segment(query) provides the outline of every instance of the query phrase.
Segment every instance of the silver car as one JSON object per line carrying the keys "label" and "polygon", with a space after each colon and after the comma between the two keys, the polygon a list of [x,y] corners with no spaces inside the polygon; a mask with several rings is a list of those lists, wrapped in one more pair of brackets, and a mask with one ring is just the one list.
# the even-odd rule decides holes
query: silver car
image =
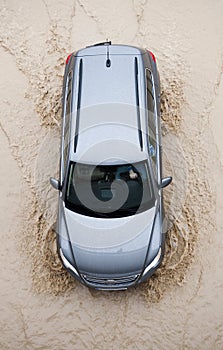
{"label": "silver car", "polygon": [[60,179],[50,178],[51,185],[59,191],[59,201],[57,223],[57,241],[58,253],[64,266],[73,277],[89,287],[102,290],[123,290],[140,283],[149,278],[160,265],[164,254],[165,237],[162,189],[171,182],[172,177],[162,178],[160,115],[160,83],[155,57],[152,52],[136,47],[124,45],[113,45],[109,41],[84,48],[67,56],[63,87],[63,101],[60,172]]}

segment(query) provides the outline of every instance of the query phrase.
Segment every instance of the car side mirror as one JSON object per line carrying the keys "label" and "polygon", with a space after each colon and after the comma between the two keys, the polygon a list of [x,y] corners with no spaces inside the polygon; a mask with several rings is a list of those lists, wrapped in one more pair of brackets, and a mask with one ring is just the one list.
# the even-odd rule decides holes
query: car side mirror
{"label": "car side mirror", "polygon": [[61,190],[61,186],[59,180],[56,179],[52,177],[50,177],[50,183],[54,189],[59,190]]}
{"label": "car side mirror", "polygon": [[172,181],[172,177],[170,176],[168,177],[162,178],[161,184],[161,188],[167,187]]}

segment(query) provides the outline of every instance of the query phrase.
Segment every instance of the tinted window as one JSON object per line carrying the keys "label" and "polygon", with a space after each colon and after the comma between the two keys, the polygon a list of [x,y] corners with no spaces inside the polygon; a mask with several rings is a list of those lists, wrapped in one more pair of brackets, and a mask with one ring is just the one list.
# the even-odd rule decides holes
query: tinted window
{"label": "tinted window", "polygon": [[147,109],[152,112],[150,113],[154,115],[154,105],[153,88],[152,79],[150,71],[147,68],[146,71],[147,87]]}
{"label": "tinted window", "polygon": [[71,162],[69,170],[67,187],[66,191],[65,202],[66,207],[74,211],[84,215],[98,217],[106,217],[108,218],[129,216],[147,210],[155,205],[155,197],[147,162],[144,161],[132,164],[114,165],[91,165]]}
{"label": "tinted window", "polygon": [[67,91],[66,98],[65,120],[64,133],[64,148],[63,152],[64,164],[64,168],[65,168],[67,160],[69,145],[68,146],[69,140],[69,130],[70,126],[71,108],[71,99],[72,81],[72,77],[71,72],[68,77]]}
{"label": "tinted window", "polygon": [[156,120],[155,109],[154,92],[153,88],[152,77],[150,72],[147,68],[146,72],[147,92],[146,90],[147,96],[147,100],[148,120],[148,132],[149,152],[151,157],[153,169],[154,169],[154,174],[156,175],[157,170],[156,169],[157,158],[156,157],[157,153],[156,132]]}
{"label": "tinted window", "polygon": [[72,81],[72,77],[71,72],[68,77],[67,90],[66,96],[65,113],[65,127],[64,134],[66,134],[66,133],[69,128],[70,119],[71,111],[71,97]]}

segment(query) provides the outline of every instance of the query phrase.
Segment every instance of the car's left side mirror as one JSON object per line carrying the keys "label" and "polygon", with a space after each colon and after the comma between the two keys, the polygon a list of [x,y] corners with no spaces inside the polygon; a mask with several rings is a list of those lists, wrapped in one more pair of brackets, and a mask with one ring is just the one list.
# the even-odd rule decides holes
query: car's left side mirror
{"label": "car's left side mirror", "polygon": [[161,184],[161,188],[167,187],[172,181],[172,177],[170,176],[168,177],[162,178]]}
{"label": "car's left side mirror", "polygon": [[56,179],[52,177],[50,177],[50,183],[54,189],[59,190],[61,190],[61,186],[59,180]]}

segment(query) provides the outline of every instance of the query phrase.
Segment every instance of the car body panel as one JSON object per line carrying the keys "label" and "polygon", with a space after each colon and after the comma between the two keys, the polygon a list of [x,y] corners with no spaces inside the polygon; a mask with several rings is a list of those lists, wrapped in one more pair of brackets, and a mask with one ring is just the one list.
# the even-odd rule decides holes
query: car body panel
{"label": "car body panel", "polygon": [[[77,105],[77,98],[73,100],[73,110],[74,116],[71,127],[71,132],[73,143],[75,139],[74,136],[77,132],[77,119],[78,121],[78,133],[77,152],[73,153],[73,147],[70,148],[70,158],[74,160],[79,156],[79,151],[82,154],[86,152],[86,148],[90,149],[90,147],[100,143],[100,137],[106,139],[104,136],[106,132],[110,134],[110,139],[114,132],[117,140],[126,141],[125,147],[131,142],[131,147],[135,147],[139,142],[137,133],[138,127],[135,87],[135,75],[134,62],[136,53],[141,56],[141,51],[132,47],[117,45],[113,45],[109,48],[111,63],[111,67],[105,68],[106,56],[106,47],[96,47],[96,52],[103,52],[105,53],[97,56],[84,54],[95,49],[94,47],[83,49],[76,54],[75,59],[74,75],[79,78],[74,79],[73,95],[78,97],[78,84],[81,79],[81,94],[79,111]],[[139,99],[142,129],[145,130],[146,126],[146,102],[144,94],[142,93],[145,82],[143,61],[138,60],[138,70],[140,74],[138,76]],[[82,60],[82,72],[80,77],[78,73],[80,68],[80,60]],[[118,46],[115,51],[120,53],[112,55],[114,50],[114,46]],[[102,72],[94,69],[95,66],[101,67]],[[120,81],[128,81],[128,84],[120,84]],[[143,134],[144,144],[147,136]],[[113,148],[110,144],[107,152]],[[122,54],[127,51],[129,55]],[[108,131],[108,126],[113,131]],[[94,126],[100,127],[100,130]],[[140,153],[140,148],[137,152]],[[92,154],[91,161],[93,162]]]}
{"label": "car body panel", "polygon": [[88,164],[103,164],[109,161],[112,164],[124,163],[129,161],[134,162],[143,160],[147,158],[146,152],[141,152],[139,148],[139,141],[136,129],[120,124],[105,124],[97,125],[97,128],[93,127],[81,132],[79,135],[77,152],[72,154],[71,160]]}
{"label": "car body panel", "polygon": [[[135,85],[134,64],[135,56],[129,55],[127,57],[120,55],[110,56],[111,66],[106,69],[106,55],[102,55],[93,57],[94,61],[92,65],[92,56],[84,57],[82,65],[83,72],[81,102],[81,108],[85,108],[94,105],[115,103],[132,104],[135,100],[134,89]],[[95,66],[105,68],[102,74],[94,69]],[[120,80],[129,81],[127,86],[120,84]],[[80,60],[80,58],[77,58],[77,65]]]}
{"label": "car body panel", "polygon": [[152,229],[156,208],[154,207],[148,211],[136,215],[123,218],[109,219],[86,217],[73,212],[64,207],[64,214],[75,259],[77,265],[81,272],[99,272],[102,274],[121,274],[129,272],[134,272],[142,269],[145,260]]}

